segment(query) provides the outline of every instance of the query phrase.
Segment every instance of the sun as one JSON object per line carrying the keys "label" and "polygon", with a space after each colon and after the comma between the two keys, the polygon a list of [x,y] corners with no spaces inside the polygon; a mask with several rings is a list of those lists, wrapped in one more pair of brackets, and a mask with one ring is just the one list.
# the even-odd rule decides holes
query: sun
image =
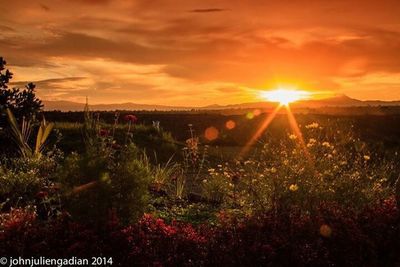
{"label": "sun", "polygon": [[301,100],[307,99],[311,96],[310,92],[298,90],[284,89],[279,88],[279,89],[272,90],[268,91],[263,91],[260,93],[261,97],[267,100],[268,101],[274,102],[278,102],[282,105],[286,106],[290,103]]}

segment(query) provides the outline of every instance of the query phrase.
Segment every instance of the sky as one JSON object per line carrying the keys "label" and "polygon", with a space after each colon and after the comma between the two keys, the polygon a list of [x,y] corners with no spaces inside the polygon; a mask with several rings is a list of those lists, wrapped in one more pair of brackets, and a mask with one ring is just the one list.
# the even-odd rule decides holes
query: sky
{"label": "sky", "polygon": [[318,96],[341,94],[363,100],[400,100],[400,1],[396,0],[329,0],[282,0],[278,1],[258,0],[203,0],[199,1],[173,0],[0,0],[0,55],[6,59],[8,68],[14,73],[13,86],[22,86],[31,81],[36,83],[38,96],[45,100],[64,100],[84,102],[87,96],[90,103],[123,103],[127,102],[185,106],[203,106],[213,104],[229,104],[260,101],[260,91],[273,89],[278,87],[313,91]]}

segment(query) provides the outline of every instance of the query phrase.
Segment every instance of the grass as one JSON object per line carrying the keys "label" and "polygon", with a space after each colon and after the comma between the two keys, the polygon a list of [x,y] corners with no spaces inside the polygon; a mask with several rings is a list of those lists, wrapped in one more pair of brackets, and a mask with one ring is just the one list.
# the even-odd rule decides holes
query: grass
{"label": "grass", "polygon": [[[139,244],[149,238],[162,242],[182,231],[182,236],[197,237],[190,229],[194,224],[200,232],[206,229],[205,239],[189,240],[211,247],[203,248],[213,257],[211,248],[218,243],[215,253],[227,255],[223,244],[230,244],[241,251],[257,251],[255,258],[265,263],[262,252],[267,244],[275,249],[276,255],[285,255],[278,243],[280,239],[292,242],[295,249],[312,249],[305,262],[314,262],[313,253],[323,253],[330,260],[341,245],[330,244],[329,239],[338,240],[347,247],[352,247],[353,242],[364,247],[362,235],[381,245],[381,240],[354,227],[388,229],[398,230],[392,226],[396,210],[393,204],[400,166],[400,149],[396,135],[400,127],[393,124],[394,129],[381,131],[363,119],[323,117],[320,121],[313,116],[300,116],[298,121],[302,136],[293,134],[285,121],[280,117],[245,155],[241,154],[244,145],[264,116],[249,120],[239,116],[237,127],[231,130],[221,128],[217,140],[210,142],[204,139],[202,128],[224,122],[226,118],[218,115],[217,120],[201,121],[203,125],[177,128],[171,132],[143,123],[130,127],[126,124],[115,125],[101,121],[85,128],[81,122],[56,121],[54,129],[62,135],[56,149],[49,145],[42,157],[34,161],[9,157],[7,163],[2,162],[0,175],[2,208],[5,218],[9,218],[17,208],[23,214],[27,210],[29,220],[40,219],[44,225],[51,225],[62,214],[69,214],[71,220],[103,231],[113,223],[110,218],[118,215],[122,229],[118,236],[139,226]],[[318,241],[334,252],[319,251]],[[141,218],[143,212],[147,213],[136,225],[133,220]],[[29,188],[21,187],[21,183],[35,185]],[[388,203],[392,203],[388,209],[378,209]],[[183,240],[175,248],[186,247]],[[235,260],[234,252],[226,261]],[[315,243],[303,245],[302,240]],[[389,122],[394,119],[389,117],[382,120]],[[302,233],[302,239],[296,233],[296,229]],[[354,233],[346,233],[347,229],[353,229]],[[155,243],[145,243],[158,248]],[[348,218],[347,213],[358,219]],[[204,241],[209,236],[210,244]],[[264,235],[272,237],[263,240]]]}

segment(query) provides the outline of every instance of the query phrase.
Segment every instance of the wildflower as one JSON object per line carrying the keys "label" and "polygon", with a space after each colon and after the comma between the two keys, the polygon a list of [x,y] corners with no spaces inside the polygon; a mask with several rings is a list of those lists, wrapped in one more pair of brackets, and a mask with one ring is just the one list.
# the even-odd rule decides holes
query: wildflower
{"label": "wildflower", "polygon": [[160,121],[152,121],[152,123],[153,127],[157,129],[158,130],[160,130]]}
{"label": "wildflower", "polygon": [[370,160],[370,156],[366,155],[363,156],[365,157],[363,157],[365,161],[366,161]]}
{"label": "wildflower", "polygon": [[307,147],[311,148],[310,147],[314,146],[314,144],[318,141],[316,139],[312,138],[310,138],[308,143],[307,146]]}
{"label": "wildflower", "polygon": [[215,171],[215,169],[211,168],[209,169],[208,170],[209,173],[214,173]]}
{"label": "wildflower", "polygon": [[289,186],[289,190],[293,192],[297,191],[299,188],[296,184],[293,184]]}
{"label": "wildflower", "polygon": [[188,147],[189,149],[194,151],[198,149],[198,145],[199,141],[198,138],[190,138],[186,140],[187,149]]}
{"label": "wildflower", "polygon": [[307,130],[308,129],[315,129],[319,127],[319,124],[315,122],[314,122],[310,124],[305,126]]}
{"label": "wildflower", "polygon": [[41,191],[37,193],[36,196],[37,198],[42,199],[47,198],[48,194],[49,193],[45,191]]}
{"label": "wildflower", "polygon": [[128,115],[127,115],[124,117],[125,121],[132,123],[136,123],[138,119],[135,115],[130,114]]}
{"label": "wildflower", "polygon": [[274,167],[273,166],[270,170],[271,173],[276,173],[277,171],[278,170]]}
{"label": "wildflower", "polygon": [[121,148],[121,145],[117,144],[118,143],[113,143],[112,146],[113,149],[117,150]]}
{"label": "wildflower", "polygon": [[101,129],[99,132],[99,135],[102,137],[107,137],[109,135],[109,131],[105,129]]}
{"label": "wildflower", "polygon": [[205,179],[201,182],[206,183],[207,183],[207,179]]}
{"label": "wildflower", "polygon": [[332,148],[333,150],[333,146],[328,142],[326,141],[322,143],[322,147],[323,146],[327,148]]}
{"label": "wildflower", "polygon": [[296,138],[298,137],[294,134],[290,134],[292,135],[289,135],[289,139],[294,140],[298,139]]}

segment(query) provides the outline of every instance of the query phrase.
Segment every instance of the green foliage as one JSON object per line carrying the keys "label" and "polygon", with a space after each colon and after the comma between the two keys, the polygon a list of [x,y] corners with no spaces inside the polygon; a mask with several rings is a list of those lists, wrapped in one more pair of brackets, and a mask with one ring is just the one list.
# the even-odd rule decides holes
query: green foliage
{"label": "green foliage", "polygon": [[200,225],[206,223],[215,224],[217,220],[217,215],[218,209],[214,206],[207,203],[192,203],[185,201],[178,201],[172,200],[168,198],[160,198],[152,199],[151,207],[149,211],[155,215],[156,217],[161,218],[169,222],[177,221],[186,222],[197,225]]}
{"label": "green foliage", "polygon": [[[210,199],[224,200],[224,206],[239,208],[248,213],[272,210],[279,212],[290,208],[297,207],[303,212],[313,212],[318,205],[325,202],[333,202],[360,210],[368,204],[376,202],[392,194],[390,179],[396,171],[395,161],[377,155],[371,152],[365,144],[353,135],[351,131],[326,129],[314,123],[306,126],[302,137],[290,134],[285,138],[279,140],[269,139],[264,145],[260,152],[246,160],[227,163],[211,170],[209,176],[205,179],[202,187],[205,196]],[[300,139],[304,137],[304,144]]]}
{"label": "green foliage", "polygon": [[60,180],[64,186],[66,194],[65,202],[67,209],[75,219],[90,222],[100,223],[106,221],[110,212],[115,212],[124,223],[132,222],[142,215],[147,202],[148,194],[148,187],[151,177],[150,167],[140,158],[138,149],[134,145],[130,145],[117,153],[106,154],[91,152],[80,155],[74,153],[66,159],[64,165],[60,170]]}
{"label": "green foliage", "polygon": [[176,198],[181,199],[189,192],[195,191],[200,178],[200,175],[204,169],[206,161],[208,146],[200,147],[199,139],[196,135],[193,129],[192,124],[188,124],[189,128],[190,136],[185,142],[185,144],[181,151],[182,157],[182,161],[179,165],[179,170],[174,178],[172,185],[173,191]]}
{"label": "green foliage", "polygon": [[30,137],[33,126],[30,120],[22,119],[21,130],[17,121],[14,116],[10,109],[7,109],[7,113],[10,125],[12,135],[14,140],[17,145],[20,152],[23,157],[33,157],[40,158],[44,152],[46,142],[53,128],[54,124],[52,123],[47,123],[44,117],[40,124],[37,132],[35,145],[33,149],[30,147],[29,142]]}
{"label": "green foliage", "polygon": [[80,154],[73,153],[65,160],[64,164],[59,173],[60,181],[64,186],[66,207],[75,219],[98,224],[104,223],[108,218],[111,212],[115,212],[118,217],[125,223],[132,222],[142,215],[147,204],[148,194],[148,187],[151,180],[151,169],[148,162],[133,143],[128,144],[124,146],[116,146],[115,142],[111,136],[100,136],[99,131],[98,120],[94,119],[91,114],[87,111],[83,128],[83,132],[86,148],[85,154]]}
{"label": "green foliage", "polygon": [[[172,137],[170,133],[166,132],[162,129],[158,130],[152,126],[149,126],[138,124],[132,126],[130,130],[132,135],[131,142],[135,143],[140,149],[146,150],[146,154],[148,154],[150,161],[157,164],[160,163],[166,163],[173,155],[177,154],[178,149],[177,147],[177,143]],[[66,152],[74,152],[83,153],[85,150],[85,146],[82,146],[82,131],[83,123],[75,123],[55,122],[55,129],[59,130],[63,136],[58,145],[61,148]],[[98,136],[99,131],[104,130],[109,132],[109,137],[112,137],[117,144],[123,144],[125,140],[127,129],[127,125],[114,125],[103,123],[100,119],[97,123],[97,129],[94,133]],[[96,121],[97,117],[92,119]]]}
{"label": "green foliage", "polygon": [[0,164],[0,201],[4,210],[11,208],[23,207],[31,205],[38,207],[41,216],[47,217],[55,215],[60,209],[58,186],[55,182],[55,175],[58,162],[62,156],[59,152],[55,150],[40,158],[17,158],[5,160]]}
{"label": "green foliage", "polygon": [[[222,203],[225,198],[229,196],[230,189],[233,185],[227,177],[228,174],[223,172],[216,171],[212,168],[207,171],[209,171],[210,176],[203,180],[201,186],[203,195],[209,201],[215,203]],[[218,168],[222,170],[222,165],[219,165]]]}
{"label": "green foliage", "polygon": [[178,164],[173,162],[171,157],[167,162],[163,164],[159,163],[153,166],[152,169],[152,175],[153,179],[152,184],[152,189],[157,192],[163,191],[164,192],[168,190],[168,186],[171,182],[172,179],[178,174],[179,170],[179,166]]}

